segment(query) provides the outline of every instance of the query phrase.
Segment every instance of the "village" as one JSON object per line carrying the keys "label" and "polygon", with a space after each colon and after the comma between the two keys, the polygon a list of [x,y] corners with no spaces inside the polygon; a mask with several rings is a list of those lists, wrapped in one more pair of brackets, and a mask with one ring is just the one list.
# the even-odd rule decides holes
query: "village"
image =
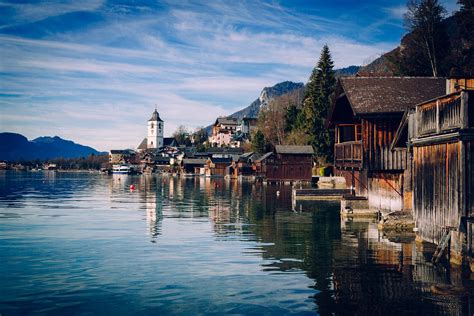
{"label": "village", "polygon": [[[182,176],[223,177],[229,179],[249,180],[266,184],[293,185],[294,196],[316,200],[330,196],[341,199],[341,216],[373,216],[381,218],[380,227],[387,230],[414,231],[418,242],[438,245],[434,261],[439,261],[445,256],[452,265],[469,267],[474,270],[473,246],[474,238],[474,78],[398,77],[370,77],[356,76],[338,78],[336,92],[326,119],[326,126],[334,135],[334,162],[320,168],[313,159],[314,151],[311,145],[276,145],[272,151],[264,153],[243,150],[243,145],[255,134],[257,118],[245,118],[239,121],[231,117],[220,117],[215,120],[207,142],[209,146],[199,152],[191,141],[191,146],[178,146],[176,139],[163,137],[165,125],[156,109],[147,123],[147,136],[135,150],[110,150],[110,163],[114,165],[113,173],[168,173]],[[332,190],[315,189],[325,181],[334,185]],[[341,182],[343,189],[335,189]]]}
{"label": "village", "polygon": [[112,173],[169,173],[190,176],[196,175],[205,176],[218,176],[236,179],[246,177],[273,182],[281,182],[290,184],[294,182],[310,182],[312,178],[312,158],[313,150],[311,146],[276,146],[275,151],[266,153],[245,152],[241,144],[248,142],[256,127],[256,118],[244,118],[240,121],[229,117],[217,118],[212,127],[212,133],[207,141],[211,146],[199,152],[190,138],[191,146],[179,145],[174,137],[163,137],[164,129],[164,123],[156,109],[147,123],[147,136],[139,145],[136,151],[130,149],[110,151],[110,162],[113,166]]}

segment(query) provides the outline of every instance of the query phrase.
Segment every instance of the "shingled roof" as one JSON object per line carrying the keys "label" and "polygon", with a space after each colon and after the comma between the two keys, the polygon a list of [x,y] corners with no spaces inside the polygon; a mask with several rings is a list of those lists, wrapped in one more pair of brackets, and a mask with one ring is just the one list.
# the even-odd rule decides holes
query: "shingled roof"
{"label": "shingled roof", "polygon": [[142,150],[147,149],[147,138],[144,138],[137,148],[137,150]]}
{"label": "shingled roof", "polygon": [[281,154],[314,154],[314,151],[312,146],[308,145],[276,145],[275,148],[276,153]]}
{"label": "shingled roof", "polygon": [[236,118],[228,117],[219,117],[221,118],[217,118],[215,123],[214,125],[222,124],[227,125],[238,125],[238,122]]}
{"label": "shingled roof", "polygon": [[403,112],[407,109],[414,106],[419,103],[445,94],[446,86],[446,81],[444,78],[426,77],[342,77],[339,81],[344,93],[347,97],[355,115],[378,113],[382,113]]}

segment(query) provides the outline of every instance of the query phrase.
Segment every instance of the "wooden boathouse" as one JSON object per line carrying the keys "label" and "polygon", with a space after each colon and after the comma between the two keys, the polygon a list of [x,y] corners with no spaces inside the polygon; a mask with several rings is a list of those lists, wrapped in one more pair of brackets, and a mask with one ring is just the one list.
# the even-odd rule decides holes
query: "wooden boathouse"
{"label": "wooden boathouse", "polygon": [[411,208],[411,196],[404,191],[410,192],[410,174],[406,172],[407,168],[407,149],[392,151],[390,147],[405,110],[419,103],[445,94],[446,82],[444,78],[420,77],[342,77],[337,81],[335,98],[328,115],[327,126],[335,129],[334,163],[336,176],[344,176],[347,186],[353,189],[356,195],[368,197],[369,209],[380,211],[384,213]]}
{"label": "wooden boathouse", "polygon": [[463,85],[459,84],[459,78],[446,81],[449,94],[417,104],[414,108],[407,111],[398,129],[393,145],[394,150],[403,147],[408,148],[412,156],[413,180],[413,214],[418,233],[418,237],[425,241],[439,244],[443,238],[450,240],[451,250],[451,260],[455,263],[461,263],[464,254],[473,255],[474,203],[474,79],[462,79]]}
{"label": "wooden boathouse", "polygon": [[308,145],[277,145],[273,152],[267,153],[254,161],[254,168],[256,176],[266,180],[268,182],[290,182],[299,181],[310,182],[312,178],[313,155],[314,153],[313,147]]}

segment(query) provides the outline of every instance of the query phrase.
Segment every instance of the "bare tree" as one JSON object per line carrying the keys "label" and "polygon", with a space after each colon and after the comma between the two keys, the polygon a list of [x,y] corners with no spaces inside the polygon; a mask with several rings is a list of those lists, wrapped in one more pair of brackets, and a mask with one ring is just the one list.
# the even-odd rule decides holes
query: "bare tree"
{"label": "bare tree", "polygon": [[419,37],[422,41],[430,62],[432,73],[434,77],[437,77],[439,73],[439,52],[441,48],[443,35],[442,23],[441,23],[446,14],[446,9],[436,0],[410,0],[407,4],[408,10],[404,17],[405,25],[410,31],[414,33],[415,37]]}

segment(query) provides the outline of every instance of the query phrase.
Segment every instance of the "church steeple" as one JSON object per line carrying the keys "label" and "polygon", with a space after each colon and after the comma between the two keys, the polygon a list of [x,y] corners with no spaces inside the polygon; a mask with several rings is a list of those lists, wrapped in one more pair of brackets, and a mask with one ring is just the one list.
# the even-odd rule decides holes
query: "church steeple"
{"label": "church steeple", "polygon": [[158,111],[157,113],[157,109],[155,105],[155,109],[153,113],[152,112],[152,117],[148,120],[151,121],[158,121],[163,122],[160,117]]}
{"label": "church steeple", "polygon": [[155,105],[155,109],[151,117],[148,121],[147,145],[147,149],[155,149],[163,147],[164,122],[160,117]]}

